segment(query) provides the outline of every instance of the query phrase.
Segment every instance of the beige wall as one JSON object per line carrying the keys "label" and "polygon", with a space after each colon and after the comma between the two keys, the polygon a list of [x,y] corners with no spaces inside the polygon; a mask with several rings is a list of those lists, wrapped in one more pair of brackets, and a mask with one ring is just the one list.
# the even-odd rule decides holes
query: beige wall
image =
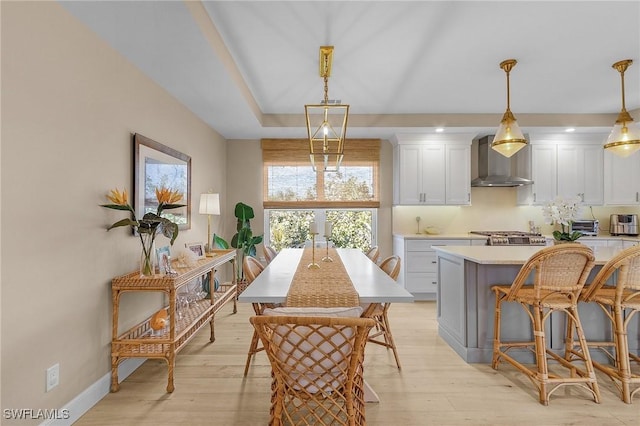
{"label": "beige wall", "polygon": [[[2,2],[2,155],[1,159],[2,245],[1,368],[2,408],[60,408],[110,371],[111,308],[110,295],[110,278],[136,269],[139,258],[140,242],[123,228],[105,232],[106,227],[124,215],[100,207],[108,190],[115,187],[132,189],[132,133],[140,133],[192,157],[192,228],[181,233],[171,251],[175,254],[189,241],[205,241],[207,229],[206,217],[197,214],[199,194],[210,189],[221,193],[224,209],[226,182],[226,143],[219,135],[82,25],[54,2]],[[123,297],[123,322],[131,324],[158,307],[160,298],[128,294]],[[60,386],[45,394],[45,369],[56,363],[60,363]],[[214,218],[213,231],[219,232],[220,218]]]}
{"label": "beige wall", "polygon": [[[472,206],[398,206],[393,208],[393,229],[395,233],[408,234],[413,234],[417,232],[417,226],[416,217],[421,217],[420,228],[422,233],[427,226],[433,226],[438,228],[444,233],[466,233],[473,230],[505,230],[528,231],[528,221],[534,221],[544,234],[551,234],[555,227],[545,224],[541,206],[516,206],[516,188],[494,188],[478,187],[471,189]],[[600,220],[601,232],[608,233],[609,215],[615,213],[638,213],[639,209],[635,207],[611,206],[596,206],[591,209],[583,206],[582,217],[588,219],[594,217]]]}

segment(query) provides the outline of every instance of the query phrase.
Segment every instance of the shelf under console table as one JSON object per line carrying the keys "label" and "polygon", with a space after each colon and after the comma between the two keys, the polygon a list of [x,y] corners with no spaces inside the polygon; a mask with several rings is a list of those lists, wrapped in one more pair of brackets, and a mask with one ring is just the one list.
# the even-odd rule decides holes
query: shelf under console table
{"label": "shelf under console table", "polygon": [[[157,275],[153,277],[141,277],[139,272],[134,272],[112,279],[113,321],[111,355],[111,392],[119,391],[118,366],[123,360],[129,358],[153,358],[166,360],[168,367],[168,377],[167,392],[173,392],[174,388],[173,376],[175,364],[175,356],[208,321],[211,329],[210,342],[215,341],[214,315],[228,302],[233,301],[233,313],[237,313],[237,286],[235,282],[220,284],[219,288],[215,289],[214,282],[215,269],[227,262],[232,262],[234,272],[236,250],[214,250],[213,256],[198,260],[194,266],[179,268],[174,266],[177,275]],[[163,292],[167,294],[168,302],[167,309],[169,320],[169,327],[156,334],[150,325],[150,316],[122,334],[118,334],[120,296],[125,292]],[[193,280],[206,274],[209,274],[210,297],[189,304],[189,308],[181,309],[180,319],[177,313],[176,299],[180,289]]]}

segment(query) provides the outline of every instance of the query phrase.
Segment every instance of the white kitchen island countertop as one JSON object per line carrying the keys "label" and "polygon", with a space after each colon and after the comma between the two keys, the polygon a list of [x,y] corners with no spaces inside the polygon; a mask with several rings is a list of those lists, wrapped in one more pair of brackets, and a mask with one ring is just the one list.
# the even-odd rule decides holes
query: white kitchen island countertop
{"label": "white kitchen island countertop", "polygon": [[[535,253],[546,246],[433,246],[437,253],[452,255],[478,264],[495,265],[522,265]],[[613,256],[621,251],[621,248],[609,247],[597,247],[593,250],[596,258],[596,264],[601,265],[605,263]]]}

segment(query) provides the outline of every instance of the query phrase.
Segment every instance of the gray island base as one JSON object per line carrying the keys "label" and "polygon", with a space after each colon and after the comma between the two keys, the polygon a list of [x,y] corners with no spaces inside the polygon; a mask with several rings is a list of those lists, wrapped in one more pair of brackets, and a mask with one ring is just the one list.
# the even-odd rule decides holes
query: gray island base
{"label": "gray island base", "polygon": [[[493,330],[495,298],[490,286],[498,284],[510,284],[531,255],[544,247],[538,246],[444,246],[436,248],[438,267],[437,314],[439,336],[444,340],[468,363],[491,363],[493,347]],[[532,329],[528,316],[518,303],[504,303],[502,313],[502,341],[532,340]],[[579,303],[579,315],[588,341],[611,340],[611,328],[605,315],[596,304]],[[566,319],[564,314],[554,312],[547,324],[547,344],[559,354],[563,353]],[[613,247],[595,247],[596,264],[587,281],[587,285],[606,262],[621,250]],[[635,321],[629,328],[629,347],[632,352],[638,353],[640,338],[639,321]],[[534,355],[524,349],[517,353],[514,349],[510,354],[522,362],[533,362]],[[593,359],[605,363],[609,361],[601,352],[591,351]],[[527,282],[532,284],[532,276]]]}

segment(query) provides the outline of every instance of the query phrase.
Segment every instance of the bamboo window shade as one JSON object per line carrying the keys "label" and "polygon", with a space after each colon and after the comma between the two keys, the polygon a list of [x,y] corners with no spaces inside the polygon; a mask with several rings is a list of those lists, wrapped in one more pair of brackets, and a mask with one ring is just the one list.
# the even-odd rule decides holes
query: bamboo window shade
{"label": "bamboo window shade", "polygon": [[263,163],[263,208],[379,208],[379,173],[380,151],[380,139],[349,139],[345,140],[344,156],[340,170],[345,170],[350,166],[369,166],[372,170],[372,176],[373,196],[365,200],[327,200],[323,198],[325,174],[330,175],[320,170],[316,173],[316,186],[318,196],[313,200],[275,200],[269,199],[269,167],[274,166],[310,166],[309,151],[309,139],[262,139],[261,143]]}

